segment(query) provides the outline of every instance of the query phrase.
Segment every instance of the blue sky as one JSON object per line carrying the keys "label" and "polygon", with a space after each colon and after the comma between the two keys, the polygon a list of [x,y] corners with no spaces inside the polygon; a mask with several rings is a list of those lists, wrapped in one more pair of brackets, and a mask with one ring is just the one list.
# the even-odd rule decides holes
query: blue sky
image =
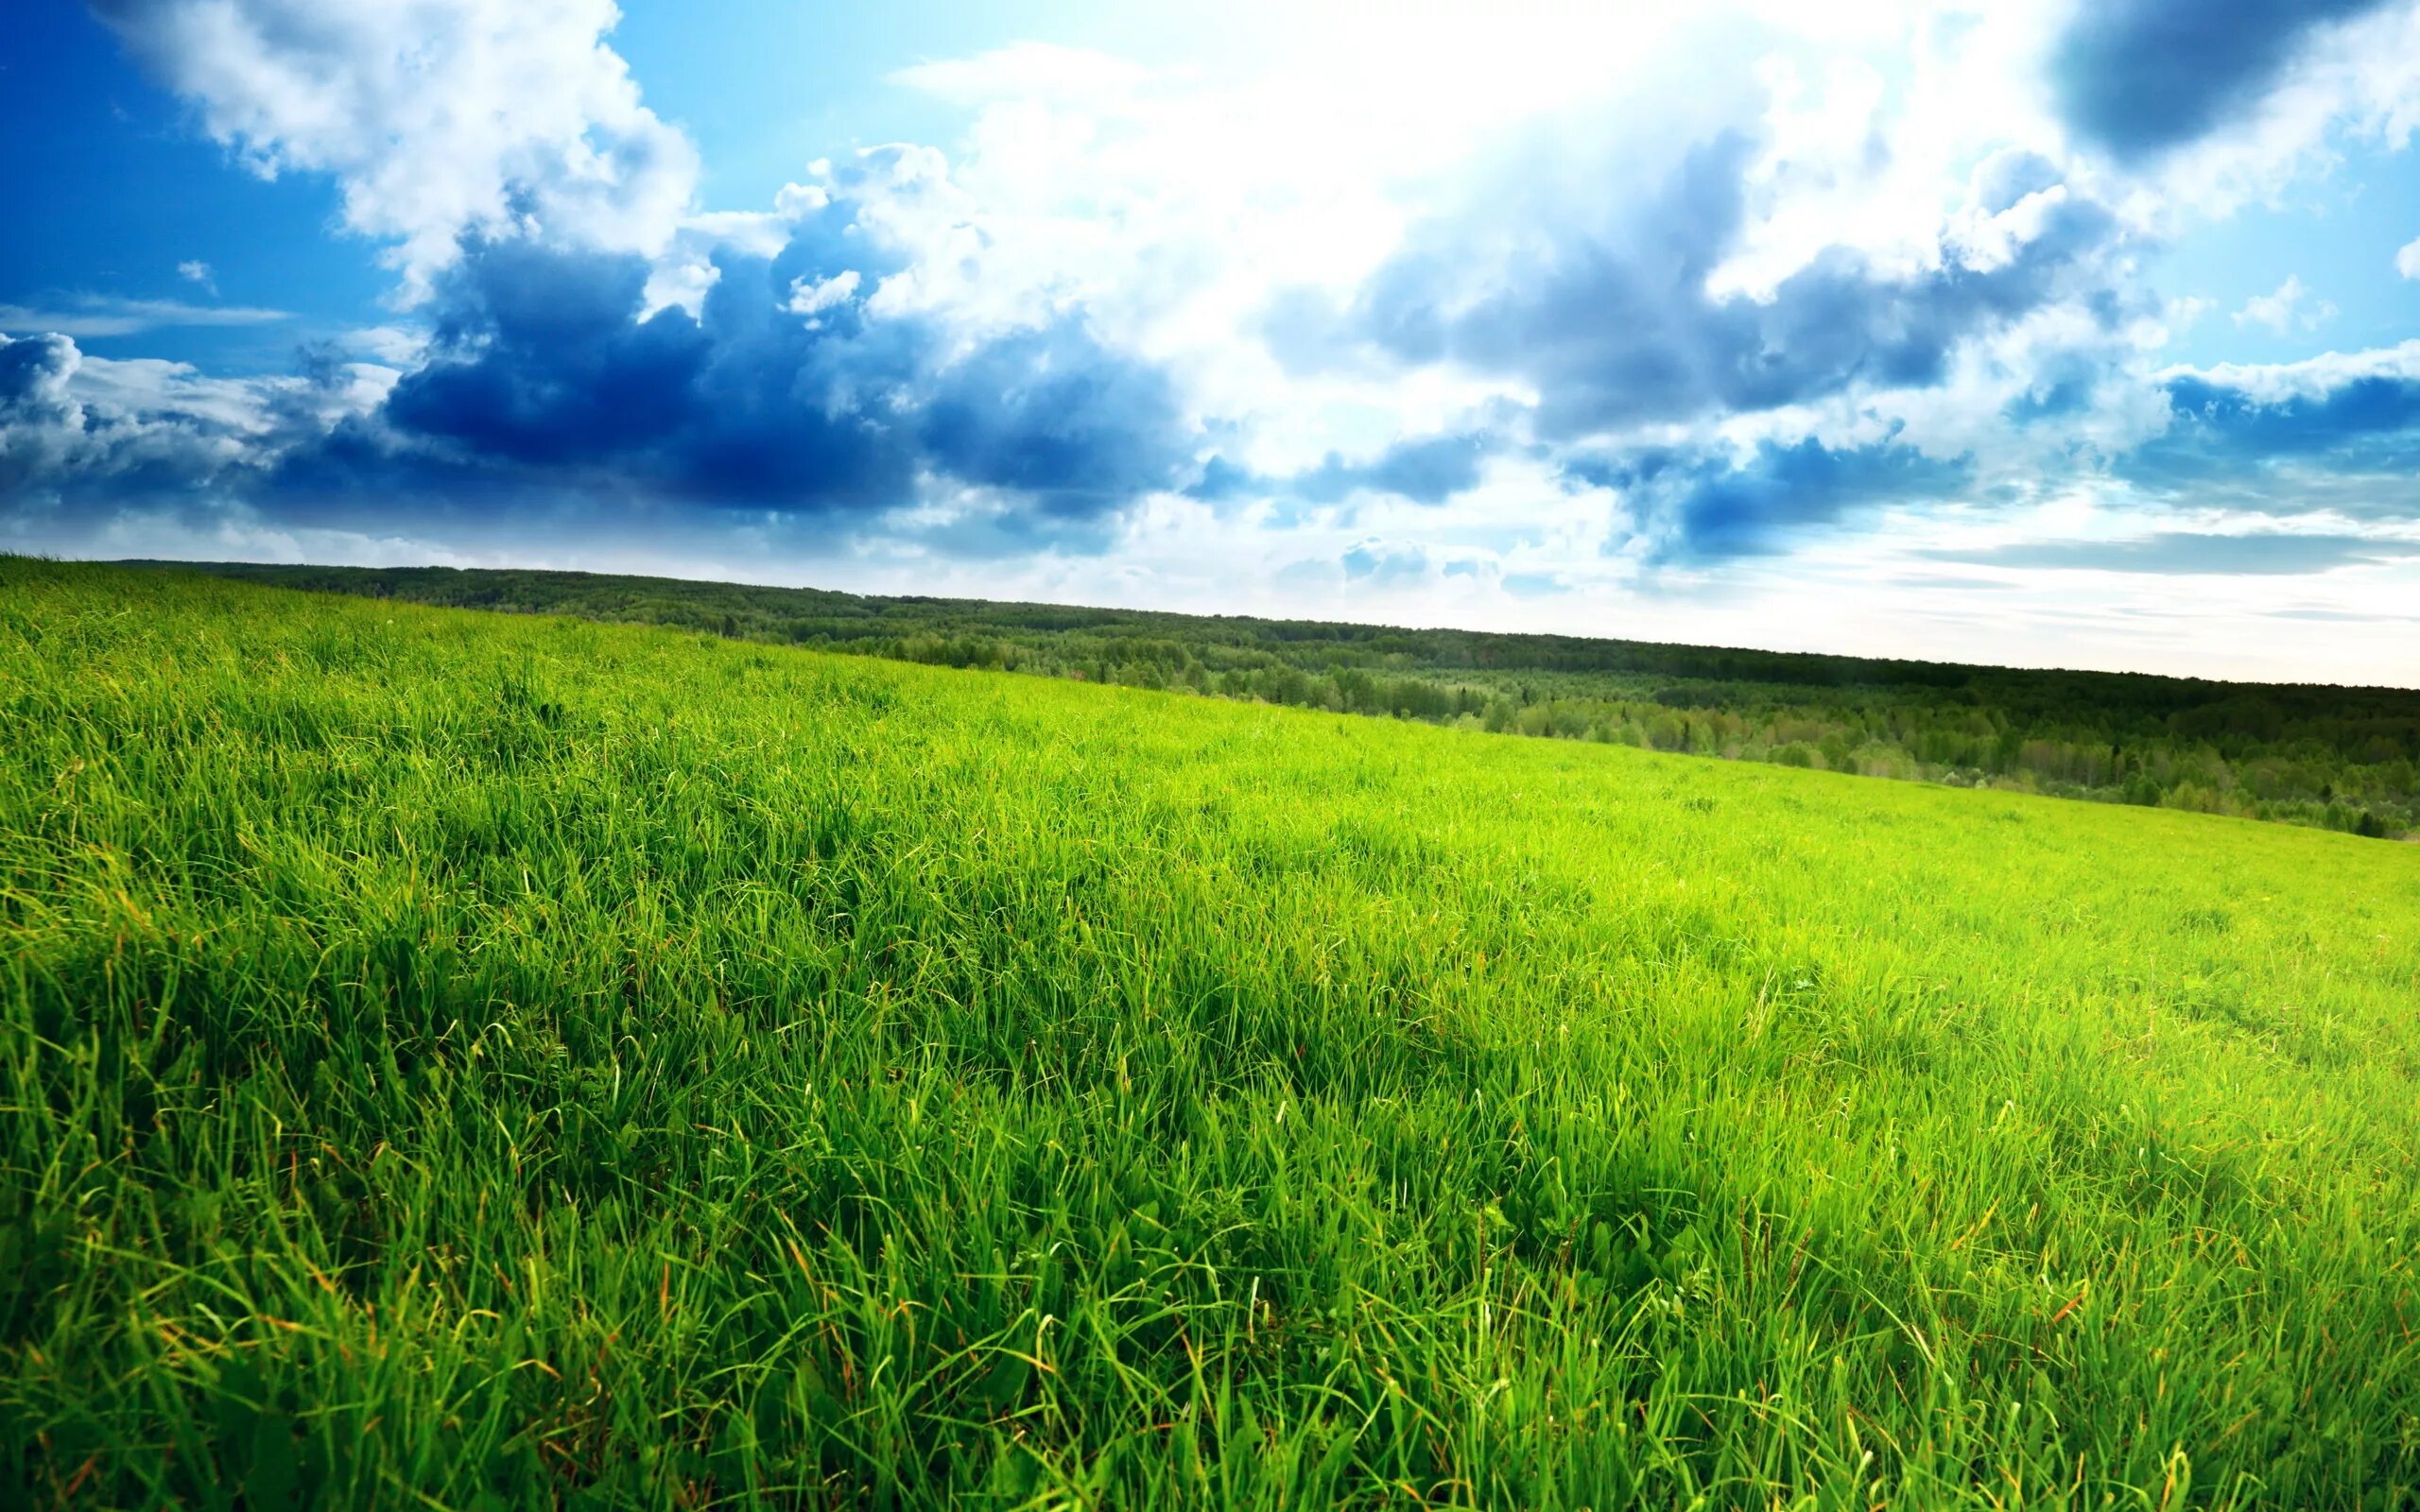
{"label": "blue sky", "polygon": [[1744,0],[1662,18],[1535,0],[1482,7],[1255,0],[1216,6],[669,3],[586,0],[31,0],[0,18],[0,547],[69,555],[567,566],[856,588],[1602,634],[2012,662],[2420,685],[2420,0],[2006,0],[1806,7]]}

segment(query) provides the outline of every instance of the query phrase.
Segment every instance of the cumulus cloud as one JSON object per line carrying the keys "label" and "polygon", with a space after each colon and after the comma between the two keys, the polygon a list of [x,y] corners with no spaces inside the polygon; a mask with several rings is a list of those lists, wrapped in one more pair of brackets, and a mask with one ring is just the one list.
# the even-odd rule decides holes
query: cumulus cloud
{"label": "cumulus cloud", "polygon": [[0,335],[0,503],[54,505],[67,500],[119,502],[147,494],[190,494],[253,469],[282,429],[310,422],[321,404],[366,403],[352,369],[332,368],[314,376],[267,381],[211,379],[185,364],[152,359],[109,360],[84,354],[69,335],[53,333],[20,338]]}
{"label": "cumulus cloud", "polygon": [[335,7],[308,0],[95,0],[95,9],[150,71],[199,107],[205,129],[263,176],[296,170],[330,173],[340,186],[346,226],[385,243],[412,300],[455,258],[465,232],[490,238],[533,232],[588,248],[655,255],[666,250],[692,201],[699,162],[687,139],[646,108],[622,59],[602,40],[618,17],[611,0],[362,0]]}
{"label": "cumulus cloud", "polygon": [[434,335],[424,361],[399,378],[383,405],[282,460],[279,487],[300,496],[362,495],[410,479],[433,494],[469,486],[516,494],[558,492],[821,516],[909,509],[934,490],[985,490],[1051,520],[1092,520],[1182,482],[1192,467],[1191,434],[1162,371],[1103,344],[1073,312],[973,337],[931,311],[889,295],[912,269],[912,251],[883,227],[877,204],[890,180],[880,169],[840,180],[796,221],[772,257],[724,250],[698,312],[648,305],[648,265],[635,254],[558,249],[521,240],[475,241],[433,287]]}
{"label": "cumulus cloud", "polygon": [[[972,112],[952,152],[901,145],[818,165],[761,209],[700,211],[689,145],[639,101],[602,0],[381,0],[335,11],[297,0],[105,0],[103,12],[216,137],[257,170],[332,175],[353,231],[389,244],[410,311],[281,377],[216,387],[193,370],[107,364],[78,346],[147,314],[50,300],[60,339],[14,343],[0,499],[132,497],[146,520],[172,517],[159,495],[207,499],[263,550],[399,551],[396,542],[713,540],[739,564],[811,541],[940,576],[956,560],[1065,558],[1162,534],[1161,567],[1256,590],[1287,570],[1339,592],[1528,595],[1762,572],[1756,558],[1840,544],[1875,520],[2014,509],[2057,495],[2170,511],[2224,481],[2227,504],[2256,511],[2320,497],[2348,517],[2393,519],[2420,486],[2394,485],[2411,428],[2401,369],[2153,370],[2159,347],[2199,306],[2155,297],[2143,270],[2189,175],[2293,160],[2342,121],[2391,139],[2411,70],[2375,37],[2411,6],[2322,6],[2332,21],[2237,5],[2275,56],[2223,55],[2160,119],[2120,119],[2104,98],[2178,9],[1996,6],[1956,19],[1778,7],[1674,21],[1548,5],[1378,38],[1343,26],[1323,67],[1240,81],[1033,44],[904,70],[895,81]],[[2293,279],[2237,322],[2305,330],[2320,303]],[[1876,40],[1910,66],[1839,55]],[[2055,103],[2030,68],[2048,50]],[[178,539],[220,539],[189,513]],[[2139,542],[2191,535],[2135,523]]]}
{"label": "cumulus cloud", "polygon": [[[1668,558],[1744,556],[1872,502],[1949,488],[1964,465],[1936,419],[1926,449],[1886,438],[1889,417],[1817,426],[1816,408],[1942,389],[1980,347],[2052,308],[2104,333],[2131,316],[2111,265],[2126,238],[2118,217],[2042,148],[1986,153],[1957,200],[1855,245],[1806,235],[1840,185],[1879,183],[1870,78],[1842,76],[1856,110],[1832,121],[1823,94],[1792,94],[1727,53],[1681,101],[1566,97],[1570,120],[1497,131],[1412,219],[1296,178],[1274,126],[1265,164],[1241,163],[1210,126],[1236,119],[1235,96],[1186,97],[1166,79],[1100,57],[1028,48],[911,72],[907,83],[977,105],[977,124],[958,169],[929,147],[889,147],[814,173],[764,212],[701,214],[662,173],[600,231],[564,211],[616,206],[625,174],[584,177],[569,143],[654,142],[657,127],[602,39],[611,10],[571,2],[513,10],[430,0],[410,26],[383,6],[335,19],[258,0],[120,0],[113,21],[203,108],[209,128],[263,163],[336,173],[363,231],[393,236],[426,328],[369,334],[354,344],[399,371],[383,396],[260,433],[251,472],[266,507],[316,508],[408,496],[511,508],[562,497],[871,520],[953,549],[1023,550],[1178,489],[1201,501],[1502,508],[1490,476],[1549,478],[1575,446],[1582,477],[1610,434],[1662,427],[1671,463],[1634,481],[1632,536]],[[550,56],[533,98],[497,115],[477,69],[452,104],[409,90],[436,61],[484,46]],[[2081,374],[2035,384],[2037,419],[2057,415],[2091,384]],[[1167,176],[1169,154],[1202,169],[1208,188]],[[304,108],[332,78],[362,88]],[[1281,363],[1251,339],[1253,304]],[[1238,221],[1270,232],[1228,245]],[[1297,291],[1269,304],[1270,277]]]}
{"label": "cumulus cloud", "polygon": [[79,436],[82,413],[67,390],[80,357],[72,339],[55,335],[19,340],[0,335],[0,497],[23,486],[35,476],[59,471]]}
{"label": "cumulus cloud", "polygon": [[[769,217],[719,239],[693,306],[656,298],[660,266],[642,254],[514,233],[465,233],[450,264],[430,271],[416,329],[371,328],[342,343],[373,362],[314,352],[295,375],[216,385],[178,364],[99,363],[64,333],[9,346],[7,502],[95,496],[108,477],[130,499],[172,487],[257,510],[265,523],[350,527],[383,511],[434,513],[662,510],[756,511],[810,521],[886,515],[937,550],[1031,551],[1051,542],[1098,550],[1106,520],[1196,475],[1197,426],[1162,367],[1103,339],[1080,305],[1048,301],[969,311],[931,265],[936,254],[980,255],[981,239],[938,153],[906,147],[869,153],[784,195]],[[250,314],[86,302],[80,332],[109,334],[141,318],[251,318]]]}
{"label": "cumulus cloud", "polygon": [[2420,280],[2420,237],[2399,248],[2394,260],[2395,270],[2404,279]]}
{"label": "cumulus cloud", "polygon": [[213,267],[207,262],[199,260],[188,260],[178,263],[177,272],[182,279],[201,286],[215,297],[217,293]]}
{"label": "cumulus cloud", "polygon": [[1560,183],[1535,188],[1513,180],[1496,196],[1425,223],[1341,311],[1299,298],[1277,308],[1271,336],[1301,366],[1314,368],[1371,352],[1403,364],[1447,364],[1512,380],[1535,396],[1535,426],[1546,438],[1573,438],[1637,424],[1772,410],[1866,387],[1921,387],[1940,382],[1957,347],[2057,300],[2104,293],[2096,264],[2122,239],[2116,216],[2063,183],[2006,183],[1980,184],[1977,214],[1999,237],[1944,229],[1925,263],[1887,267],[1858,249],[1827,246],[1773,284],[1767,297],[1713,291],[1709,281],[1741,240],[1748,210],[1745,173],[1758,147],[1751,129],[1733,126],[1687,143],[1659,165],[1632,163],[1607,177],[1638,192],[1555,204]]}

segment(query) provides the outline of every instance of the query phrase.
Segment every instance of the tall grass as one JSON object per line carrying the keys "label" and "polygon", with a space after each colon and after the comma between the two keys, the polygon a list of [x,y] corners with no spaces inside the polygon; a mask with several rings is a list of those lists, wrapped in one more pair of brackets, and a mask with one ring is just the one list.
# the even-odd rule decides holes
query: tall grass
{"label": "tall grass", "polygon": [[199,578],[0,559],[0,1479],[31,1505],[764,1506],[2412,1506],[2420,1497],[2419,865],[2407,848],[2188,815],[2076,805],[748,646],[668,632],[308,597]]}

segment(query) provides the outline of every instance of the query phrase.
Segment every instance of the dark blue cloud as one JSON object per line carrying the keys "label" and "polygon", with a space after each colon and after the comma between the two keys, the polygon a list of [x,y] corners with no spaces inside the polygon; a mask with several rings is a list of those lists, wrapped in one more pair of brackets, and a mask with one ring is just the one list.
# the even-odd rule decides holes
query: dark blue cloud
{"label": "dark blue cloud", "polygon": [[1262,480],[1251,470],[1230,461],[1222,455],[1213,455],[1203,465],[1200,476],[1183,490],[1189,496],[1209,503],[1221,503],[1258,492],[1263,489]]}
{"label": "dark blue cloud", "polygon": [[[647,266],[634,258],[510,243],[474,245],[438,290],[439,325],[428,360],[399,382],[382,408],[286,456],[277,479],[287,497],[324,500],[381,493],[433,496],[453,508],[467,495],[503,503],[553,491],[820,517],[910,503],[926,473],[1011,493],[1028,510],[1062,523],[1097,517],[1180,481],[1190,468],[1191,434],[1164,372],[1102,347],[1077,315],[988,339],[960,355],[945,332],[914,316],[872,317],[864,300],[897,265],[848,232],[845,208],[835,204],[810,215],[775,258],[725,257],[696,318],[674,306],[644,315]],[[799,292],[840,278],[850,297],[800,308]],[[1017,526],[994,521],[986,539],[1012,540]]]}
{"label": "dark blue cloud", "polygon": [[166,365],[119,371],[115,381],[79,395],[76,380],[86,360],[71,336],[50,333],[13,338],[0,334],[0,508],[25,500],[81,511],[136,499],[151,505],[173,504],[249,469],[250,449],[263,428],[275,429],[278,408],[244,385],[193,384],[184,369]]}
{"label": "dark blue cloud", "polygon": [[2279,79],[2308,35],[2318,27],[2377,9],[2384,0],[2086,0],[2054,50],[2051,77],[2064,115],[2080,133],[2122,160],[2140,161],[2201,137],[2247,110]]}
{"label": "dark blue cloud", "polygon": [[2323,503],[2359,514],[2399,517],[2420,511],[2420,493],[2411,484],[2420,468],[2420,380],[2394,374],[2354,376],[2321,391],[2267,398],[2204,375],[2180,375],[2166,386],[2172,411],[2167,431],[2114,463],[2117,475],[2149,489],[2203,494],[2218,490],[2260,499],[2282,494],[2308,505]]}
{"label": "dark blue cloud", "polygon": [[547,252],[527,242],[474,248],[446,287],[432,361],[403,378],[389,398],[384,418],[401,432],[453,444],[463,455],[511,463],[552,465],[623,456],[656,446],[693,420],[695,382],[714,352],[714,339],[683,311],[666,309],[638,321],[648,269],[639,258]]}
{"label": "dark blue cloud", "polygon": [[[1461,215],[1422,227],[1348,308],[1338,310],[1296,295],[1270,315],[1273,343],[1296,366],[1351,366],[1374,352],[1402,363],[1449,362],[1527,382],[1540,393],[1535,426],[1548,441],[1639,423],[1766,410],[1864,387],[1927,386],[1939,382],[1958,343],[2069,293],[2092,295],[2097,287],[2081,270],[2120,235],[2116,218],[2095,202],[2074,197],[2049,207],[2038,232],[1997,267],[1969,267],[1946,249],[1938,267],[1911,273],[1884,272],[1842,247],[1824,251],[1763,300],[1708,295],[1707,279],[1736,248],[1745,220],[1743,176],[1756,143],[1735,131],[1691,147],[1658,186],[1593,218],[1565,206],[1511,205],[1507,217],[1535,216],[1509,238],[1489,215]],[[2046,188],[2045,164],[2012,163],[1992,190],[2002,197]],[[2095,313],[2113,323],[2124,314],[2103,293]]]}
{"label": "dark blue cloud", "polygon": [[1286,481],[1283,486],[1299,496],[1318,503],[1335,502],[1360,489],[1395,494],[1420,504],[1437,505],[1477,485],[1483,462],[1496,445],[1491,437],[1475,433],[1442,436],[1398,443],[1366,463],[1349,463],[1332,452],[1317,469]]}
{"label": "dark blue cloud", "polygon": [[1167,375],[1153,367],[1105,352],[1074,321],[1063,320],[1046,329],[994,341],[944,373],[924,409],[920,434],[933,460],[967,482],[1024,491],[1056,515],[1080,517],[1105,512],[1145,492],[1171,488],[1190,459],[1176,396]]}
{"label": "dark blue cloud", "polygon": [[1392,494],[1424,505],[1439,505],[1478,484],[1486,459],[1503,447],[1500,438],[1488,431],[1473,431],[1399,441],[1367,461],[1352,461],[1331,451],[1317,468],[1288,475],[1263,475],[1214,455],[1184,491],[1192,497],[1216,504],[1238,497],[1281,497],[1315,504],[1333,504],[1363,490]]}
{"label": "dark blue cloud", "polygon": [[2169,433],[2177,440],[2242,456],[2316,454],[2382,438],[2407,440],[2420,425],[2420,381],[2397,375],[2363,375],[2317,395],[2297,394],[2266,403],[2240,389],[2199,376],[2179,377],[2167,387],[2178,424]]}
{"label": "dark blue cloud", "polygon": [[374,406],[360,409],[352,370],[324,352],[303,352],[296,380],[250,386],[251,421],[210,432],[208,413],[95,414],[71,399],[76,346],[62,336],[0,341],[0,489],[92,509],[181,495],[250,506],[265,523],[414,532],[441,522],[457,537],[518,521],[535,532],[677,530],[700,511],[738,510],[766,529],[863,517],[918,500],[927,478],[986,490],[937,549],[965,552],[1101,548],[1115,537],[1101,524],[1145,494],[1184,483],[1200,438],[1162,369],[1103,346],[1077,312],[974,341],[924,317],[869,313],[867,300],[904,259],[856,226],[846,198],[811,211],[774,257],[724,256],[695,317],[677,306],[649,311],[644,260],[514,239],[473,242],[431,291],[427,352]]}
{"label": "dark blue cloud", "polygon": [[642,317],[647,268],[639,259],[510,243],[475,246],[440,287],[438,334],[427,361],[400,380],[382,408],[285,455],[277,472],[278,492],[293,500],[400,494],[425,508],[457,507],[466,497],[503,504],[554,492],[824,514],[905,501],[916,474],[916,450],[891,412],[931,339],[920,332],[864,333],[860,320],[826,317],[820,331],[786,310],[782,260],[728,261],[697,318],[675,307]]}
{"label": "dark blue cloud", "polygon": [[1573,461],[1564,471],[1580,482],[1621,490],[1631,509],[1634,533],[1648,539],[1656,560],[1705,560],[1772,553],[1781,548],[1794,528],[1833,521],[1857,508],[1956,493],[1967,486],[1973,470],[1966,460],[1943,461],[1890,440],[1835,451],[1811,438],[1788,445],[1764,440],[1744,455],[1653,447],[1603,459]]}

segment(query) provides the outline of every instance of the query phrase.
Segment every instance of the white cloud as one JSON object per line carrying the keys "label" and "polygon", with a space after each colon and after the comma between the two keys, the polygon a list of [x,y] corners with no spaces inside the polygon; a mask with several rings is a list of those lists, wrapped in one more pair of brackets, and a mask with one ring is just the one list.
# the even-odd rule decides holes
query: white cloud
{"label": "white cloud", "polygon": [[[1432,507],[1366,490],[1321,506],[1150,494],[1119,517],[1107,556],[953,557],[903,510],[834,549],[762,525],[692,524],[660,550],[592,531],[575,547],[532,526],[516,541],[311,535],[273,520],[177,524],[194,555],[422,553],[796,578],[878,589],[1301,613],[1308,605],[1379,619],[1956,654],[2213,668],[2213,652],[2148,643],[2114,610],[2013,575],[2002,608],[1872,592],[1879,571],[1941,572],[1893,554],[1980,522],[2138,537],[2168,527],[2094,469],[2171,422],[2156,352],[2209,302],[2152,300],[2120,249],[2052,302],[1984,326],[1903,388],[1865,379],[1807,404],[1639,429],[1613,440],[1744,451],[1759,441],[1904,446],[1974,469],[1968,496],[1883,512],[1886,530],[1818,533],[1788,565],[1740,562],[1689,576],[1605,549],[1626,505],[1617,488],[1580,486],[1529,446],[1525,380],[1433,362],[1288,367],[1263,337],[1273,295],[1302,288],[1346,306],[1426,218],[1473,213],[1507,243],[1591,231],[1668,179],[1677,155],[1728,129],[1755,140],[1736,240],[1706,276],[1714,295],[1756,302],[1832,249],[1886,276],[2006,266],[2078,203],[2118,205],[2135,230],[2162,234],[2324,169],[2346,138],[2389,145],[2409,134],[2420,91],[2411,3],[2329,35],[2253,113],[2138,177],[2083,157],[2046,101],[2038,67],[2074,1],[1651,9],[1521,1],[1493,9],[1416,5],[1375,28],[1361,0],[1237,0],[1200,25],[1233,34],[1173,68],[1031,43],[901,70],[895,81],[967,112],[950,150],[903,144],[810,166],[769,210],[701,210],[689,144],[649,112],[606,37],[615,18],[605,0],[103,0],[114,25],[255,168],[335,175],[354,231],[389,242],[409,294],[447,266],[460,232],[539,235],[651,257],[647,306],[700,309],[723,249],[764,258],[835,198],[877,257],[820,264],[786,295],[804,318],[858,301],[870,318],[928,317],[960,342],[1061,317],[1166,369],[1224,457],[1264,474],[1378,454],[1402,438],[1488,428],[1506,440],[1479,486]],[[347,338],[356,362],[336,388],[208,387],[192,370],[83,361],[60,401],[91,415],[253,437],[364,407],[424,351],[421,332],[379,327]],[[2331,310],[2295,278],[2236,313],[2237,326],[2308,331]],[[2358,360],[2377,370],[2420,360],[2373,353],[2258,370],[2257,385],[2321,389]],[[1280,574],[1298,561],[1327,563],[1335,598],[1288,594]],[[2144,612],[2200,609],[2189,584],[2128,588]],[[2350,665],[2238,637],[2284,671]],[[1553,578],[1570,594],[1518,601],[1505,580]],[[1495,295],[1481,276],[1450,292],[1474,301]],[[2035,426],[2011,419],[2027,404],[2058,418]],[[2420,240],[2397,263],[2420,278]]]}
{"label": "white cloud", "polygon": [[2416,238],[2398,249],[2394,261],[2395,269],[2402,278],[2420,281],[2420,238]]}
{"label": "white cloud", "polygon": [[[1407,436],[1512,422],[1540,399],[1520,377],[1433,364],[1289,365],[1264,339],[1272,296],[1300,289],[1346,304],[1424,221],[1455,216],[1514,247],[1564,236],[1574,258],[1624,198],[1656,194],[1684,153],[1736,129],[1759,141],[1736,245],[1707,281],[1711,294],[1759,301],[1824,252],[1854,254],[1879,277],[2005,266],[2063,214],[2119,191],[2066,158],[2062,132],[2026,70],[2054,38],[2065,6],[1875,4],[1816,11],[1772,3],[1645,12],[1534,2],[1481,13],[1424,6],[1374,33],[1357,4],[1245,2],[1233,9],[1236,51],[1253,60],[1151,70],[1098,54],[1028,44],[902,71],[894,79],[969,109],[970,128],[948,160],[901,148],[869,163],[853,196],[904,204],[876,212],[911,267],[884,281],[870,309],[937,312],[977,326],[1029,322],[1043,310],[1080,308],[1101,336],[1172,371],[1194,417],[1222,424],[1224,455],[1266,473],[1314,466],[1331,450],[1366,455]],[[2044,161],[2052,176],[2037,192],[1983,207],[1969,176],[1996,152]],[[1996,406],[2034,381],[2028,371],[1977,385],[1969,431],[2002,434]],[[1468,280],[1467,298],[1490,296],[1483,270]],[[2132,335],[2102,343],[2133,353]]]}
{"label": "white cloud", "polygon": [[2217,363],[2202,367],[2177,366],[2163,369],[2155,375],[2162,382],[2193,377],[2233,389],[2260,404],[2276,404],[2289,400],[2323,398],[2348,383],[2367,378],[2420,380],[2420,337],[2391,347],[2347,352],[2330,352],[2296,362],[2267,364]]}
{"label": "white cloud", "polygon": [[130,335],[168,327],[234,327],[274,322],[291,318],[288,312],[270,308],[195,305],[170,300],[138,300],[98,295],[79,295],[49,307],[0,303],[0,332],[52,333],[83,339]]}
{"label": "white cloud", "polygon": [[214,271],[210,264],[199,260],[189,260],[178,263],[177,270],[180,277],[202,287],[215,297],[217,293]]}
{"label": "white cloud", "polygon": [[80,353],[72,371],[70,391],[90,418],[102,426],[182,422],[216,436],[264,435],[277,424],[270,401],[275,394],[300,387],[299,379],[213,379],[188,364],[154,358],[112,359]]}
{"label": "white cloud", "polygon": [[378,325],[351,332],[344,344],[347,348],[373,358],[380,364],[398,369],[408,368],[422,360],[429,345],[429,335],[424,330],[390,325]]}
{"label": "white cloud", "polygon": [[[645,316],[674,305],[698,316],[706,294],[720,275],[712,259],[725,249],[745,257],[769,258],[780,252],[800,216],[827,203],[826,192],[820,184],[786,184],[770,211],[713,211],[683,215],[666,249],[659,255],[645,290]],[[828,173],[829,163],[820,160],[807,165],[811,177]]]}
{"label": "white cloud", "polygon": [[541,233],[580,245],[655,255],[666,249],[691,206],[699,163],[689,141],[646,108],[622,59],[601,40],[618,18],[611,0],[97,0],[102,16],[171,88],[199,103],[207,130],[265,176],[296,169],[332,174],[342,188],[344,224],[362,235],[388,242],[408,302],[455,257],[459,235]]}
{"label": "white cloud", "polygon": [[2290,275],[2271,294],[2253,297],[2230,318],[2236,326],[2258,325],[2281,336],[2294,331],[2311,332],[2335,317],[2339,310],[2331,301],[2310,299],[2310,291],[2296,275]]}
{"label": "white cloud", "polygon": [[849,269],[819,281],[800,280],[793,282],[787,308],[794,313],[812,316],[849,301],[859,287],[860,276],[856,270]]}
{"label": "white cloud", "polygon": [[112,359],[85,354],[66,334],[49,333],[15,338],[0,335],[0,497],[15,505],[104,479],[148,473],[172,491],[186,492],[272,464],[294,440],[322,432],[344,417],[370,413],[383,400],[398,376],[393,369],[368,363],[339,364],[313,377],[218,378],[203,374],[192,365],[154,358]]}
{"label": "white cloud", "polygon": [[240,385],[202,380],[186,365],[159,362],[112,363],[85,356],[66,335],[53,334],[0,339],[0,497],[26,488],[41,495],[66,479],[121,473],[154,465],[180,478],[203,478],[240,461],[263,408]]}

